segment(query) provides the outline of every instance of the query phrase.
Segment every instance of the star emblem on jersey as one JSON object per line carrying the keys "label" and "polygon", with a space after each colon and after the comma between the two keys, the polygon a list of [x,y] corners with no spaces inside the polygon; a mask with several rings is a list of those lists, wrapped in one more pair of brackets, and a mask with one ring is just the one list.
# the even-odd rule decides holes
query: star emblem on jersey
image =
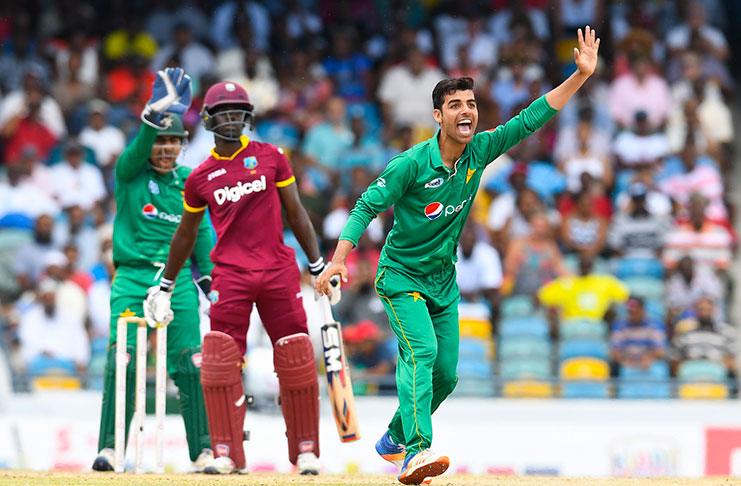
{"label": "star emblem on jersey", "polygon": [[255,156],[249,156],[244,159],[244,164],[245,168],[249,169],[253,169],[257,167],[258,163],[258,162]]}
{"label": "star emblem on jersey", "polygon": [[424,303],[425,301],[425,300],[418,291],[416,291],[412,293],[408,293],[407,295],[411,296],[414,298],[414,302],[416,302],[418,299],[423,301]]}
{"label": "star emblem on jersey", "polygon": [[443,210],[443,205],[439,202],[434,202],[427,205],[424,210],[425,215],[429,220],[433,220],[437,218],[442,214]]}
{"label": "star emblem on jersey", "polygon": [[466,183],[468,183],[472,176],[476,171],[478,169],[467,169]]}

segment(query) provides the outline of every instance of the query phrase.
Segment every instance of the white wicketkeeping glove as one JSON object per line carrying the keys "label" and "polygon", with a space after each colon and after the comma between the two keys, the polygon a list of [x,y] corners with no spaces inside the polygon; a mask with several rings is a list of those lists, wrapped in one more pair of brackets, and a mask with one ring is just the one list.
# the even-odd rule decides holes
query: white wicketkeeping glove
{"label": "white wicketkeeping glove", "polygon": [[174,316],[171,306],[171,300],[172,290],[167,291],[162,289],[159,285],[150,287],[147,291],[147,296],[143,303],[144,315],[149,326],[153,327],[157,327],[157,325],[166,326],[173,320]]}

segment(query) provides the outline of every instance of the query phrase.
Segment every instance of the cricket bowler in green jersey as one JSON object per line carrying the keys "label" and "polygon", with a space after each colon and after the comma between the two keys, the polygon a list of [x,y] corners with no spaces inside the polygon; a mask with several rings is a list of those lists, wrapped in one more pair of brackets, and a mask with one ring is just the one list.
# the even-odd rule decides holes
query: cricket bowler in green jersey
{"label": "cricket bowler in green jersey", "polygon": [[385,459],[400,467],[399,481],[404,484],[428,483],[430,477],[442,474],[449,466],[449,457],[431,452],[432,432],[431,415],[456,386],[459,339],[458,304],[460,294],[456,281],[455,265],[457,248],[462,229],[470,211],[484,168],[495,159],[548,122],[589,77],[596,67],[599,41],[589,26],[578,32],[579,49],[574,49],[577,71],[563,83],[535,101],[507,123],[492,130],[476,133],[478,114],[471,78],[444,79],[433,90],[433,116],[440,126],[436,135],[393,158],[383,172],[357,201],[341,234],[331,264],[315,282],[316,292],[328,295],[330,278],[336,275],[347,278],[346,258],[371,220],[394,204],[394,223],[381,253],[376,280],[376,290],[386,310],[391,327],[398,339],[397,386],[400,404],[386,432],[376,444],[376,450]]}
{"label": "cricket bowler in green jersey", "polygon": [[[177,95],[170,97],[173,105],[188,105],[190,101],[190,80],[178,67],[159,72],[153,88],[153,97],[142,115],[142,125],[136,137],[120,156],[115,167],[115,199],[117,207],[113,236],[113,258],[116,271],[111,290],[111,326],[105,374],[98,449],[99,453],[93,465],[93,470],[106,471],[113,470],[115,384],[115,350],[118,316],[144,316],[142,305],[149,288],[158,284],[166,263],[171,239],[181,219],[185,181],[192,169],[175,164],[187,136],[176,108],[156,105],[163,84],[169,84]],[[167,362],[168,373],[178,387],[180,408],[185,425],[190,457],[196,471],[201,470],[213,460],[200,380],[200,325],[198,293],[190,268],[185,268],[177,277],[178,284],[172,298],[172,306],[178,318],[168,325]],[[199,284],[207,294],[210,290],[210,274],[213,267],[209,255],[214,243],[210,226],[205,218],[200,226],[197,242],[192,257],[199,274]],[[127,337],[129,362],[127,366],[126,409],[126,434],[127,438],[134,407],[134,385],[136,326],[128,326]]]}

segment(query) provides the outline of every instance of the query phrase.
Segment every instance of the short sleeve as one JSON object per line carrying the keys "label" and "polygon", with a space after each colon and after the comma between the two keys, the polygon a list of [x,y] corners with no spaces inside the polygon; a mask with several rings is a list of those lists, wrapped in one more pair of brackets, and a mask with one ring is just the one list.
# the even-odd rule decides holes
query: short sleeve
{"label": "short sleeve", "polygon": [[278,147],[276,150],[276,156],[277,164],[275,181],[276,187],[285,187],[296,181],[293,173],[287,158],[282,149]]}
{"label": "short sleeve", "polygon": [[184,209],[190,212],[200,212],[205,210],[208,204],[207,201],[200,196],[197,189],[197,181],[194,173],[192,173],[186,180],[184,190]]}

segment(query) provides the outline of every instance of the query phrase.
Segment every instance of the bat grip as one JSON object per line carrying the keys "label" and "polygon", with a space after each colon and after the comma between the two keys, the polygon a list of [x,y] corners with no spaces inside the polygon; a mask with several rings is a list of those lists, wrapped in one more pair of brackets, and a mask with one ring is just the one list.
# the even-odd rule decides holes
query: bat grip
{"label": "bat grip", "polygon": [[329,296],[322,296],[320,299],[325,318],[325,322],[333,322],[334,319],[330,302]]}

